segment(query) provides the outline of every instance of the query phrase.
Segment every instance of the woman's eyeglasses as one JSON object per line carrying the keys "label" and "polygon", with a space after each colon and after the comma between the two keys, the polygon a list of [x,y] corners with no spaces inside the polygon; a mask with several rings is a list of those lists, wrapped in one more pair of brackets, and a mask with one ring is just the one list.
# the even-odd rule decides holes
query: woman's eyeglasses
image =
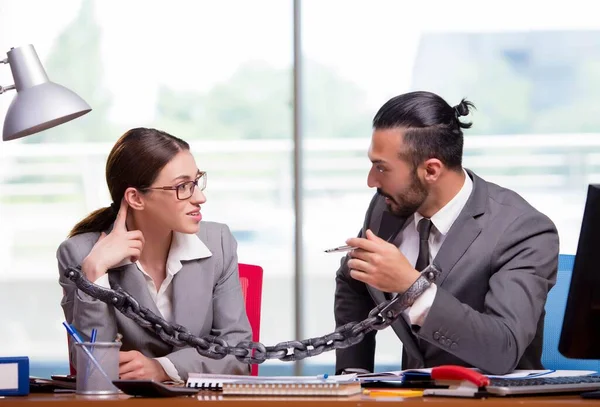
{"label": "woman's eyeglasses", "polygon": [[144,189],[172,190],[176,190],[176,195],[178,200],[185,200],[190,198],[194,193],[196,186],[202,191],[206,188],[207,182],[207,172],[200,172],[198,177],[193,181],[189,181],[183,182],[174,186],[150,187]]}

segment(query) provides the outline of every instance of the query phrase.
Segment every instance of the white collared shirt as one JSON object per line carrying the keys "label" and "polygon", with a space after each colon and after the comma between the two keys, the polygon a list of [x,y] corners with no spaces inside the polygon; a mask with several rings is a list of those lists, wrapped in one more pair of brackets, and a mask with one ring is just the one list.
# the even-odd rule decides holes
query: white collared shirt
{"label": "white collared shirt", "polygon": [[[174,232],[166,264],[166,277],[162,283],[158,290],[157,290],[153,280],[145,271],[138,260],[135,264],[144,277],[151,297],[163,318],[169,322],[173,323],[173,314],[172,310],[173,298],[173,286],[171,283],[174,277],[183,268],[182,261],[192,260],[206,258],[213,255],[208,248],[200,239],[197,235]],[[172,380],[180,382],[181,378],[172,362],[166,357],[155,358],[161,365]],[[110,289],[108,274],[105,274],[98,279],[93,283]],[[115,266],[117,267],[132,263],[127,259]]]}
{"label": "white collared shirt", "polygon": [[[467,172],[463,169],[465,176],[465,182],[457,194],[443,207],[434,214],[430,219],[433,224],[429,238],[429,251],[430,257],[428,263],[434,259],[442,245],[451,227],[465,206],[469,198],[473,188],[473,183]],[[419,235],[417,227],[418,223],[423,217],[420,213],[415,213],[411,220],[406,223],[400,233],[401,237],[399,249],[405,256],[411,265],[415,266],[419,251]],[[422,326],[434,300],[437,289],[437,285],[433,284],[423,292],[412,305],[403,312],[404,317],[410,325],[415,325]]]}

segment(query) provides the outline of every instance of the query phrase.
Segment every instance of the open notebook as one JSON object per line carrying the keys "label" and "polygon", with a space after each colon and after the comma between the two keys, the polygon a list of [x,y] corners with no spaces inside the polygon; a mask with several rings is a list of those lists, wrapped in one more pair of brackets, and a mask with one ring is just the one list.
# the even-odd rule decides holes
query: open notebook
{"label": "open notebook", "polygon": [[355,374],[332,376],[321,378],[313,376],[247,376],[200,374],[191,373],[185,386],[207,390],[222,391],[222,395],[252,395],[301,396],[347,396],[361,393],[361,386]]}

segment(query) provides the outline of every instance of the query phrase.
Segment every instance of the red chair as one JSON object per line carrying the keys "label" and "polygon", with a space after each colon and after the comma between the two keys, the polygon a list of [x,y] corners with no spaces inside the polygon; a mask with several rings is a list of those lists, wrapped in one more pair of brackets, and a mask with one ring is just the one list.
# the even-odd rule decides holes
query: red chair
{"label": "red chair", "polygon": [[[246,307],[246,311],[252,331],[252,341],[257,342],[260,340],[260,324],[261,306],[262,292],[263,270],[260,266],[245,264],[239,264],[239,276]],[[251,366],[251,376],[258,376],[258,365],[255,364]]]}
{"label": "red chair", "polygon": [[[260,335],[260,321],[262,293],[263,270],[260,266],[245,264],[239,264],[238,268],[240,281],[245,303],[246,311],[252,331],[252,341],[258,342]],[[251,376],[258,376],[258,365],[251,365]],[[69,362],[71,375],[75,375],[76,371],[70,359]],[[71,340],[67,334],[67,341]]]}

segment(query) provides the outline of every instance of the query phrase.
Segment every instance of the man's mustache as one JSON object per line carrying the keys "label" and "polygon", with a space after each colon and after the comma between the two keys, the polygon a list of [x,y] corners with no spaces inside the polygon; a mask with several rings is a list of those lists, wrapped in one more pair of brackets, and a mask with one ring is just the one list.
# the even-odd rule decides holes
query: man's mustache
{"label": "man's mustache", "polygon": [[389,195],[384,192],[379,188],[377,188],[377,193],[382,196],[389,199],[394,202],[396,201]]}

